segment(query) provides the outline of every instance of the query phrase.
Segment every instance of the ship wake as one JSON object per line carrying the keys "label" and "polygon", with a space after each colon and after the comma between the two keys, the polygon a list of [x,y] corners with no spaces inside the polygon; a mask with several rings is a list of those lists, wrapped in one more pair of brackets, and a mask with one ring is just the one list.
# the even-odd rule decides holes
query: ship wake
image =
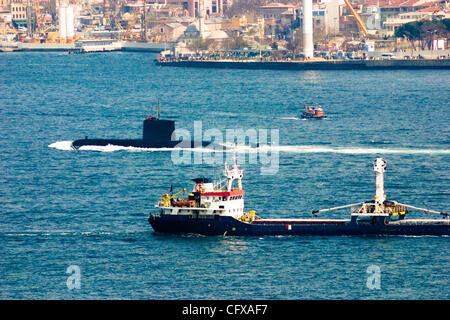
{"label": "ship wake", "polygon": [[[136,152],[153,152],[157,151],[162,152],[182,150],[196,152],[229,152],[248,153],[271,152],[294,153],[300,154],[317,153],[357,154],[425,154],[450,155],[450,149],[437,149],[415,148],[376,148],[354,147],[336,147],[328,146],[306,145],[295,145],[263,146],[255,147],[242,145],[232,146],[224,146],[224,149],[220,148],[162,148],[148,148],[128,147],[112,145],[102,146],[97,146],[91,145],[89,146],[82,146],[77,150],[86,151],[109,152],[123,151]],[[67,151],[74,150],[72,146],[72,141],[57,141],[47,146],[59,150]]]}

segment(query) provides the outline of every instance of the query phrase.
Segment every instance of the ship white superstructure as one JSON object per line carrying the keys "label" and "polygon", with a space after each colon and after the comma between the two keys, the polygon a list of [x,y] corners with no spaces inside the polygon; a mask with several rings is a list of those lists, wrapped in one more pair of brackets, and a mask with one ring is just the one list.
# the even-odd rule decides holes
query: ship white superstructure
{"label": "ship white superstructure", "polygon": [[192,179],[196,183],[194,187],[187,197],[182,199],[176,197],[181,193],[187,191],[184,189],[174,195],[164,194],[156,206],[161,209],[161,213],[165,214],[182,215],[194,215],[198,216],[205,215],[216,215],[231,216],[237,219],[241,219],[245,215],[244,210],[244,197],[245,193],[242,186],[243,171],[239,167],[235,159],[234,163],[231,167],[225,163],[224,174],[224,179],[220,181],[216,182],[206,178],[202,178]]}

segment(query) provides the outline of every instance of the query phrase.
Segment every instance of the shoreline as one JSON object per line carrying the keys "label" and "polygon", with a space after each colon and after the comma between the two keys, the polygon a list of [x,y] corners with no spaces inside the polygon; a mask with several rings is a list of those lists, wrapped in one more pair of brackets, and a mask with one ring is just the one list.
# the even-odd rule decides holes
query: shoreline
{"label": "shoreline", "polygon": [[[0,52],[2,51],[1,49],[11,49],[11,51],[6,52],[67,52],[75,49],[75,43],[44,43],[0,42]],[[125,41],[120,49],[114,51],[133,52],[147,52],[158,53],[164,50],[173,48],[173,43],[155,43],[137,42]]]}

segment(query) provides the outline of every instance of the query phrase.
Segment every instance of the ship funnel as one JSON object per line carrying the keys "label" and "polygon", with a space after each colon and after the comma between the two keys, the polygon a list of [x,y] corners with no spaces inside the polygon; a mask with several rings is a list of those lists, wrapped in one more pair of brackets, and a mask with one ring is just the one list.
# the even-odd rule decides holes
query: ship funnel
{"label": "ship funnel", "polygon": [[384,193],[384,173],[386,170],[386,161],[382,158],[377,158],[374,162],[374,170],[376,173],[376,189],[375,202],[378,204],[383,204],[386,199],[386,195]]}

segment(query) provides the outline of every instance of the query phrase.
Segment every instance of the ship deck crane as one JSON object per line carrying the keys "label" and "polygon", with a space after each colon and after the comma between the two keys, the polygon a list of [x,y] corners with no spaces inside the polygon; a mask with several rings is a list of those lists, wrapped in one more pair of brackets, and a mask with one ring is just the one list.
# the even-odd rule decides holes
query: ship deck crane
{"label": "ship deck crane", "polygon": [[384,174],[386,170],[386,161],[381,158],[377,158],[374,163],[374,170],[376,173],[376,193],[373,201],[362,202],[325,209],[315,210],[311,212],[315,217],[320,213],[338,210],[348,208],[352,208],[351,213],[352,215],[363,216],[398,216],[403,219],[408,210],[406,209],[411,209],[419,211],[441,215],[445,218],[449,217],[448,213],[414,206],[394,201],[386,201],[386,196],[384,192]]}
{"label": "ship deck crane", "polygon": [[170,201],[172,199],[182,193],[186,191],[186,188],[184,188],[171,196],[168,194],[164,194],[161,199],[162,202],[164,207],[169,207]]}

